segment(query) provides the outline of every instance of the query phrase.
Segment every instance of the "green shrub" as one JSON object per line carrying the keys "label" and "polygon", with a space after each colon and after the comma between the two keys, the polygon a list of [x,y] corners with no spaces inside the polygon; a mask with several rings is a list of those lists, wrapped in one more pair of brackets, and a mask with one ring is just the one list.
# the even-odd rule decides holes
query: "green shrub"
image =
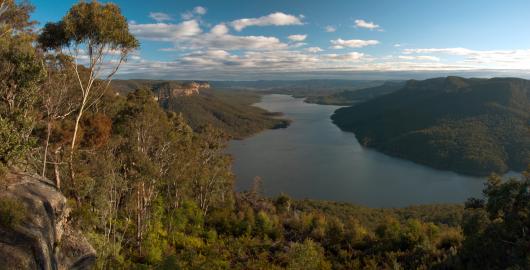
{"label": "green shrub", "polygon": [[10,228],[14,228],[16,226],[20,224],[26,215],[26,209],[22,203],[13,199],[7,198],[0,198],[0,225],[4,227]]}

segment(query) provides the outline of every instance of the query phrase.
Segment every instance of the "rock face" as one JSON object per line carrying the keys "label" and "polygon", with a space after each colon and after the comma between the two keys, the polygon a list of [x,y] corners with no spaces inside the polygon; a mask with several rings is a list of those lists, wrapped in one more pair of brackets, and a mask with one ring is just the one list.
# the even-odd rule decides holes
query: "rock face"
{"label": "rock face", "polygon": [[201,88],[202,89],[206,89],[210,88],[209,83],[205,82],[195,82],[181,83],[183,84],[172,82],[168,82],[159,87],[157,99],[160,101],[168,100],[168,99],[177,97],[184,96],[198,95]]}
{"label": "rock face", "polygon": [[9,173],[2,177],[1,181],[8,182],[7,187],[2,187],[0,191],[0,199],[6,199],[19,202],[23,206],[25,214],[20,223],[12,226],[0,225],[0,269],[49,269],[53,270],[72,269],[90,269],[95,262],[96,256],[95,251],[85,238],[68,224],[68,217],[70,210],[66,203],[66,198],[48,181],[37,176],[32,176],[20,173]]}

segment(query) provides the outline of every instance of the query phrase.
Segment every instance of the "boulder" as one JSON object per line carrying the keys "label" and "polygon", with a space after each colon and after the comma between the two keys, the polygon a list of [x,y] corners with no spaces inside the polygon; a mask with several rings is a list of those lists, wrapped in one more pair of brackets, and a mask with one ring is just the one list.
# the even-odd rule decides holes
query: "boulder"
{"label": "boulder", "polygon": [[43,269],[47,270],[78,269],[90,269],[96,260],[96,252],[83,235],[70,226],[68,220],[70,209],[67,205],[67,201],[61,192],[57,190],[51,182],[38,176],[15,172],[10,172],[0,177],[0,182],[8,184],[0,188],[0,200],[16,202],[21,209],[16,209],[23,213],[20,221],[15,224],[8,225],[0,221],[0,269]]}

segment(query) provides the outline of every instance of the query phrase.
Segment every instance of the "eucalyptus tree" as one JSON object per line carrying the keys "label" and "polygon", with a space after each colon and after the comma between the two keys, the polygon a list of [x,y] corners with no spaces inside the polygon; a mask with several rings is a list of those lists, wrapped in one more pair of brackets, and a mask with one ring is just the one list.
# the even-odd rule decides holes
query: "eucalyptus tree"
{"label": "eucalyptus tree", "polygon": [[233,175],[231,171],[231,158],[223,152],[226,147],[227,136],[221,130],[217,129],[210,125],[207,125],[200,128],[199,135],[196,140],[197,147],[194,154],[196,159],[194,165],[195,171],[191,181],[191,192],[196,202],[205,215],[212,205],[221,205],[231,200],[231,196],[233,188]]}
{"label": "eucalyptus tree", "polygon": [[66,119],[75,112],[78,104],[80,104],[80,99],[75,91],[75,87],[72,87],[76,82],[74,77],[67,67],[70,63],[69,57],[62,55],[49,55],[45,58],[46,70],[47,74],[46,78],[41,86],[41,99],[40,106],[42,109],[45,128],[45,134],[43,140],[43,151],[41,175],[46,177],[46,170],[49,164],[53,164],[55,184],[60,189],[61,180],[59,170],[59,166],[62,162],[60,155],[64,147],[65,143],[54,143],[50,141],[54,126],[56,126],[62,121]]}
{"label": "eucalyptus tree", "polygon": [[122,14],[118,6],[111,3],[100,3],[96,1],[80,2],[72,6],[65,16],[58,22],[46,24],[42,30],[38,40],[40,47],[55,54],[65,54],[72,58],[70,67],[75,75],[79,89],[80,101],[77,110],[73,134],[70,146],[70,162],[72,161],[76,145],[80,122],[85,111],[96,104],[105,93],[113,77],[131,52],[139,47],[139,41],[129,32],[127,20]]}

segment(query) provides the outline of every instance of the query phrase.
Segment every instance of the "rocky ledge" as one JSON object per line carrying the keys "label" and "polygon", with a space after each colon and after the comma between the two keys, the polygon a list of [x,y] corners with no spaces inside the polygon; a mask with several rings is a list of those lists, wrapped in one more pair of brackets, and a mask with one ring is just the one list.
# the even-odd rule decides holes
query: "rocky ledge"
{"label": "rocky ledge", "polygon": [[95,250],[81,234],[69,225],[68,220],[70,209],[67,205],[67,200],[50,182],[37,176],[20,173],[8,173],[0,177],[0,182],[4,184],[0,189],[0,201],[17,202],[12,205],[19,209],[5,209],[1,211],[16,211],[24,213],[14,225],[7,222],[8,216],[1,216],[0,229],[0,269],[49,269],[53,270],[72,269],[90,269],[95,262],[96,256]]}

